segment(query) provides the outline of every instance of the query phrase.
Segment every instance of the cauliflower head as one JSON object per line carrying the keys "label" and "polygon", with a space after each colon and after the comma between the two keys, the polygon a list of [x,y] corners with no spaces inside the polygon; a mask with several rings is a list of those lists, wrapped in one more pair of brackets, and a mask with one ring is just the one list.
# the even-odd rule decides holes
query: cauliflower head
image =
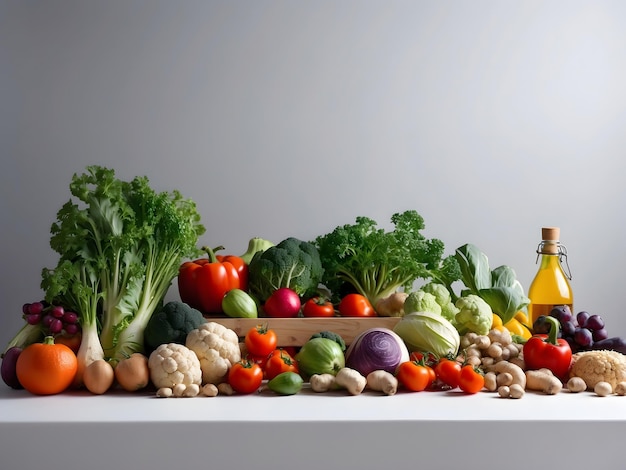
{"label": "cauliflower head", "polygon": [[[422,298],[421,302],[426,303],[422,308],[430,308],[430,313],[439,313],[450,322],[455,323],[455,317],[459,310],[455,305],[453,301],[449,290],[445,285],[435,282],[430,282],[420,288],[419,292],[430,294],[425,296],[421,294],[418,295]],[[436,303],[440,308],[431,305],[432,301],[430,295],[434,296]]]}
{"label": "cauliflower head", "polygon": [[626,355],[613,350],[592,350],[575,353],[572,357],[572,364],[569,373],[570,377],[579,377],[583,379],[588,389],[592,390],[599,381],[609,382],[614,390],[619,382],[626,381]]}
{"label": "cauliflower head", "polygon": [[423,286],[419,289],[435,296],[437,302],[441,307],[451,302],[451,295],[448,289],[442,284],[435,282],[431,282]]}
{"label": "cauliflower head", "polygon": [[459,310],[451,300],[450,302],[446,304],[441,306],[441,315],[452,323],[456,325],[456,316],[459,312]]}
{"label": "cauliflower head", "polygon": [[409,294],[405,300],[404,305],[404,310],[406,313],[417,312],[427,312],[440,315],[442,311],[441,307],[437,302],[436,297],[432,294],[421,290],[417,290]]}
{"label": "cauliflower head", "polygon": [[493,314],[491,308],[487,302],[477,295],[473,294],[469,294],[461,297],[456,301],[455,305],[459,310],[455,317],[455,324],[461,335],[471,332],[482,335],[488,334],[492,326],[493,320]]}
{"label": "cauliflower head", "polygon": [[183,345],[176,343],[166,343],[158,346],[150,355],[148,361],[150,376],[152,382],[156,388],[161,388],[165,387],[172,388],[176,385],[181,384],[187,385],[196,384],[201,385],[202,374],[199,360],[195,353]]}
{"label": "cauliflower head", "polygon": [[218,384],[225,381],[231,366],[241,360],[241,353],[238,336],[234,331],[216,322],[207,322],[187,334],[185,345],[196,354],[200,362],[203,383],[207,383]]}

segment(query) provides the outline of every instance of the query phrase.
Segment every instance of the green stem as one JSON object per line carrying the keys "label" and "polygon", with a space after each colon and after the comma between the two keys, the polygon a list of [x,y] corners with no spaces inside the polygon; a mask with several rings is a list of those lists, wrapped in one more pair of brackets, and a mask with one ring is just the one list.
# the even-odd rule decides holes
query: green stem
{"label": "green stem", "polygon": [[203,246],[201,251],[205,251],[207,254],[210,262],[213,263],[218,262],[215,252],[225,249],[221,245],[217,247],[212,249],[207,246]]}
{"label": "green stem", "polygon": [[558,320],[554,317],[550,316],[546,316],[545,320],[550,324],[550,327],[546,341],[548,343],[554,345],[559,345],[558,340],[558,333],[560,329],[560,324]]}

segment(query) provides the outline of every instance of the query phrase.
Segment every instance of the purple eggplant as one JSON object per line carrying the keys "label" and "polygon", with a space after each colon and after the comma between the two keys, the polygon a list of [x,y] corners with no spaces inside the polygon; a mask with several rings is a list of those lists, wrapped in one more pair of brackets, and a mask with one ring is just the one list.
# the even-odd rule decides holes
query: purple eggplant
{"label": "purple eggplant", "polygon": [[600,350],[611,350],[626,354],[626,339],[621,337],[612,337],[599,341],[595,341],[591,347],[585,349]]}

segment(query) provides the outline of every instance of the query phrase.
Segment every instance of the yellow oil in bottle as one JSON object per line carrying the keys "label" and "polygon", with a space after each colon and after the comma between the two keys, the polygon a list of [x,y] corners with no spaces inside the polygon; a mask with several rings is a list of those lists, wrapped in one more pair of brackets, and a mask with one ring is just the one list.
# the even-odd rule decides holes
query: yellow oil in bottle
{"label": "yellow oil in bottle", "polygon": [[560,261],[567,256],[566,248],[559,241],[560,229],[555,227],[542,228],[542,240],[537,250],[538,255],[541,259],[539,269],[528,290],[528,295],[530,302],[528,309],[529,319],[531,326],[540,315],[548,315],[555,305],[568,305],[573,313],[573,292],[569,280],[570,276],[566,275]]}

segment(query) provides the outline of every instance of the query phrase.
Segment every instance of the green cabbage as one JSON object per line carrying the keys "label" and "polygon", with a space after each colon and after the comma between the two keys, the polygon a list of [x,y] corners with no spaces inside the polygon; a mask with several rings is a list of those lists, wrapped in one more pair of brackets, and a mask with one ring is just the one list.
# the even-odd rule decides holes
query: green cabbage
{"label": "green cabbage", "polygon": [[426,353],[432,353],[438,357],[455,356],[458,352],[460,345],[460,336],[457,330],[450,321],[446,320],[443,316],[430,312],[411,312],[402,317],[393,330],[397,334],[402,338],[410,351],[418,351]]}
{"label": "green cabbage", "polygon": [[341,347],[335,340],[322,337],[316,337],[307,341],[301,348],[295,358],[298,364],[299,371],[307,377],[317,374],[322,374],[326,373],[334,375],[342,368],[345,367],[345,358],[344,353]]}

